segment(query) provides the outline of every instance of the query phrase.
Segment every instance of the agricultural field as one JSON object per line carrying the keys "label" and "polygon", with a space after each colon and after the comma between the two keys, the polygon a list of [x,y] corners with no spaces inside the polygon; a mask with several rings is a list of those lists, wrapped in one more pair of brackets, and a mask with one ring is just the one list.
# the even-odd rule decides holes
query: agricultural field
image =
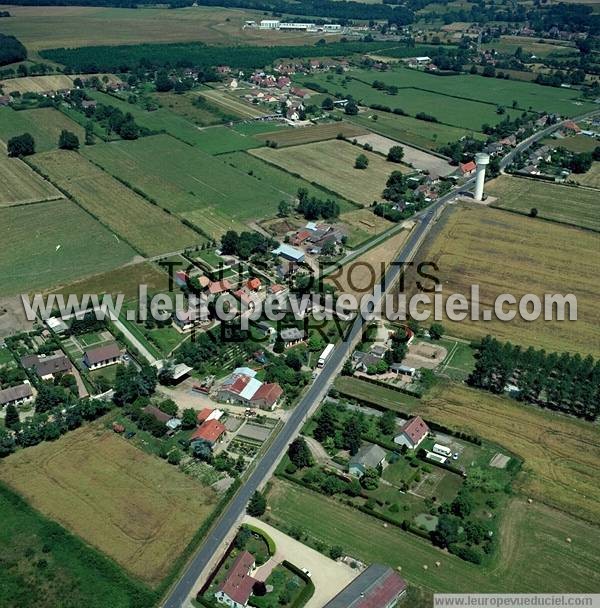
{"label": "agricultural field", "polygon": [[[434,82],[416,84],[409,79],[406,84],[396,75],[405,73],[423,75],[420,71],[406,69],[401,72],[393,71],[384,72],[352,71],[346,76],[334,75],[332,81],[326,79],[331,75],[313,74],[299,78],[300,83],[306,86],[315,81],[330,93],[340,97],[351,95],[362,105],[379,104],[387,106],[392,109],[399,108],[413,117],[420,112],[433,116],[440,122],[464,129],[480,129],[483,124],[497,124],[507,115],[514,118],[522,113],[509,108],[503,116],[496,113],[496,103],[487,103],[471,98],[467,99],[456,97],[437,91],[436,82],[444,79],[426,75],[430,79],[437,78]],[[390,95],[384,91],[375,89],[370,85],[375,79],[401,87],[398,95]],[[351,77],[348,83],[343,82],[346,77]]]}
{"label": "agricultural field", "polygon": [[[336,140],[307,144],[280,149],[264,148],[249,152],[255,156],[300,176],[308,181],[316,183],[356,203],[366,206],[381,198],[387,179],[394,169],[409,173],[409,168],[388,162],[380,156],[365,151],[347,142]],[[360,154],[365,154],[369,160],[368,168],[363,170],[354,168],[355,159]]]}
{"label": "agricultural field", "polygon": [[[6,93],[18,92],[22,94],[29,92],[38,93],[52,92],[57,90],[72,89],[74,80],[78,75],[52,74],[54,75],[32,76],[8,79],[0,81],[0,85]],[[113,75],[98,74],[97,76],[102,79],[105,75],[110,82],[120,82],[120,79]],[[80,75],[81,78],[88,78],[92,75]]]}
{"label": "agricultural field", "polygon": [[7,157],[2,149],[0,149],[0,182],[3,186],[0,190],[0,207],[52,200],[63,198],[61,193],[48,182],[39,176],[25,163],[21,159]]}
{"label": "agricultural field", "polygon": [[229,94],[226,91],[206,88],[202,90],[201,94],[212,103],[221,107],[224,112],[235,114],[244,119],[261,117],[266,115],[265,111],[259,107],[246,103],[235,96]]}
{"label": "agricultural field", "polygon": [[575,135],[573,136],[558,138],[546,138],[541,142],[553,148],[562,147],[574,153],[581,153],[592,152],[600,143],[592,137],[581,135]]}
{"label": "agricultural field", "polygon": [[22,495],[41,513],[54,519],[88,543],[113,559],[127,571],[147,584],[155,587],[163,579],[217,502],[215,493],[166,463],[134,447],[123,438],[104,428],[102,420],[74,431],[54,442],[44,443],[18,452],[6,459],[0,472],[0,478]]}
{"label": "agricultural field", "polygon": [[340,122],[326,123],[312,126],[302,127],[276,132],[267,132],[260,135],[259,138],[265,141],[275,142],[279,147],[283,147],[334,139],[340,134],[350,139],[354,137],[360,136],[368,134],[367,130],[347,122],[344,121]]}
{"label": "agricultural field", "polygon": [[263,142],[249,135],[246,135],[226,126],[216,126],[202,129],[195,134],[193,144],[203,151],[209,154],[214,155],[257,148],[263,146]]}
{"label": "agricultural field", "polygon": [[6,143],[10,138],[27,132],[31,134],[35,140],[36,152],[47,151],[58,147],[58,141],[60,133],[63,129],[69,130],[77,135],[82,143],[84,139],[84,129],[79,125],[54,108],[42,108],[20,111],[16,111],[8,107],[1,107],[0,112],[0,139]]}
{"label": "agricultural field", "polygon": [[31,160],[38,169],[65,190],[86,210],[115,232],[114,238],[118,241],[120,236],[142,253],[152,255],[174,251],[203,242],[203,238],[178,220],[155,205],[151,204],[77,153],[59,150],[52,152],[35,155]]}
{"label": "agricultural field", "polygon": [[348,244],[351,247],[355,247],[362,242],[370,238],[380,234],[393,227],[394,223],[386,219],[376,215],[369,209],[364,208],[345,212],[341,214],[339,218],[347,228]]}
{"label": "agricultural field", "polygon": [[221,124],[224,120],[235,120],[237,116],[224,112],[215,105],[208,101],[198,106],[194,102],[197,98],[202,97],[202,93],[192,92],[190,91],[182,94],[178,94],[171,92],[152,93],[152,98],[156,101],[163,107],[174,113],[179,115],[194,124],[201,127]]}
{"label": "agricultural field", "polygon": [[593,162],[592,167],[586,173],[575,176],[573,175],[570,177],[580,184],[593,188],[600,189],[600,162],[596,161],[597,162]]}
{"label": "agricultural field", "polygon": [[[528,214],[532,208],[537,208],[539,217],[554,220],[600,231],[600,201],[597,193],[593,191],[550,183],[539,180],[526,179],[504,175],[489,182],[486,186],[487,194],[499,199],[492,204],[500,207],[521,212]],[[583,174],[576,179],[583,184],[588,174]]]}
{"label": "agricultural field", "polygon": [[[83,154],[112,174],[130,183],[157,201],[162,206],[194,223],[211,236],[218,237],[229,229],[244,229],[245,222],[276,214],[283,193],[275,185],[265,184],[259,189],[251,176],[228,165],[219,158],[214,158],[167,135],[158,135],[131,141],[122,141],[85,147]],[[171,247],[170,252],[179,248]]]}
{"label": "agricultural field", "polygon": [[105,228],[71,201],[58,200],[17,207],[0,208],[0,223],[3,237],[0,241],[0,295],[9,295],[49,287],[95,273],[109,270],[131,261],[136,253],[127,244],[117,239]]}
{"label": "agricultural field", "polygon": [[544,321],[543,316],[535,321],[525,321],[518,315],[509,323],[500,321],[493,315],[490,321],[472,321],[469,317],[461,322],[444,320],[448,333],[469,339],[477,339],[490,334],[502,340],[555,352],[579,352],[583,355],[590,354],[597,357],[600,353],[600,346],[596,329],[600,320],[600,313],[596,304],[600,295],[600,284],[595,270],[600,262],[600,252],[595,234],[578,228],[547,222],[500,210],[471,205],[460,205],[446,214],[426,241],[417,262],[424,260],[436,262],[439,267],[437,274],[443,285],[443,294],[463,294],[468,300],[472,284],[479,285],[481,315],[484,310],[493,310],[494,299],[508,291],[518,300],[525,294],[534,294],[542,298],[546,294],[574,294],[577,299],[577,321]]}
{"label": "agricultural field", "polygon": [[155,602],[154,594],[143,585],[132,580],[113,562],[100,554],[69,533],[57,524],[48,520],[30,507],[27,503],[5,486],[0,485],[0,514],[3,524],[0,534],[0,558],[5,565],[0,572],[0,605],[16,608],[25,608],[33,604],[39,608],[54,608],[59,605],[68,608],[87,606],[91,608],[103,608],[108,605],[115,608],[129,608],[138,600],[149,606]]}
{"label": "agricultural field", "polygon": [[428,150],[434,150],[450,142],[456,141],[467,134],[476,139],[486,139],[482,133],[448,125],[423,121],[407,116],[401,116],[383,112],[368,110],[368,113],[362,113],[350,118],[352,122],[384,136]]}
{"label": "agricultural field", "polygon": [[249,19],[258,20],[264,18],[262,12],[216,8],[194,7],[173,10],[165,8],[136,8],[132,9],[84,7],[34,7],[10,6],[11,17],[3,26],[3,33],[17,36],[30,51],[61,47],[65,48],[100,45],[132,44],[146,42],[158,43],[201,41],[206,44],[227,44],[270,45],[314,43],[315,37],[304,32],[291,34],[253,30],[242,30],[240,24]]}
{"label": "agricultural field", "polygon": [[[392,526],[383,527],[382,522],[352,508],[296,485],[274,479],[267,498],[271,510],[264,516],[267,522],[286,531],[293,527],[305,531],[310,543],[321,542],[331,546],[340,545],[346,554],[369,563],[380,562],[395,568],[401,567],[403,577],[427,592],[469,592],[475,588],[480,592],[538,592],[541,586],[548,592],[589,592],[595,590],[599,583],[600,558],[595,550],[598,540],[597,528],[554,509],[537,504],[529,505],[516,498],[508,505],[502,526],[500,555],[496,563],[488,567],[476,566],[435,548],[426,540]],[[567,536],[573,541],[569,544],[564,541]]]}
{"label": "agricultural field", "polygon": [[541,57],[546,57],[551,54],[558,53],[562,54],[567,53],[572,53],[575,51],[574,47],[561,44],[551,40],[540,42],[540,38],[531,38],[520,36],[503,36],[499,39],[482,45],[482,49],[493,49],[500,53],[513,55],[518,48],[522,49],[524,53],[529,53]]}

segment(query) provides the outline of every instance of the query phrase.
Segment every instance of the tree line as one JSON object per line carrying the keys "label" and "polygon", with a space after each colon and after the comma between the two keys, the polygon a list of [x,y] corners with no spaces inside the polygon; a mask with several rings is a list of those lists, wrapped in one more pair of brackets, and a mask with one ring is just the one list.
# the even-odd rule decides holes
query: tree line
{"label": "tree line", "polygon": [[515,396],[519,400],[562,412],[592,421],[596,419],[600,411],[600,362],[595,360],[589,355],[585,358],[578,354],[560,353],[548,353],[544,350],[537,350],[532,347],[526,349],[508,342],[503,343],[488,335],[477,346],[476,365],[467,382],[472,386],[498,394],[504,393],[508,388],[512,388]]}

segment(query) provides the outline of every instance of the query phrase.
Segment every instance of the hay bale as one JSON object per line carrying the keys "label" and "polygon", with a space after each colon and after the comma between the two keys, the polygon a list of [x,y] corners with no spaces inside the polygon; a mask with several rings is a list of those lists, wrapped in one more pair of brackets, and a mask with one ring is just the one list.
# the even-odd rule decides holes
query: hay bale
{"label": "hay bale", "polygon": [[436,561],[435,563],[436,567],[440,568],[439,567],[441,566],[441,562],[440,561]]}
{"label": "hay bale", "polygon": [[528,504],[532,504],[533,502],[534,501],[530,498],[527,499]]}
{"label": "hay bale", "polygon": [[423,565],[423,569],[426,570],[428,570],[428,565]]}
{"label": "hay bale", "polygon": [[567,537],[566,540],[567,543],[571,543],[572,541],[573,540],[569,537]]}

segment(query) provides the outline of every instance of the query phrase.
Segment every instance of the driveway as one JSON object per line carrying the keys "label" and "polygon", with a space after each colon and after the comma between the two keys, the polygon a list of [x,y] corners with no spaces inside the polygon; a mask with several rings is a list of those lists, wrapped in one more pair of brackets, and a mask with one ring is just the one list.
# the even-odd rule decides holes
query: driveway
{"label": "driveway", "polygon": [[277,529],[262,521],[245,514],[244,521],[263,530],[272,538],[276,545],[276,555],[257,570],[258,578],[270,572],[276,564],[286,560],[300,568],[307,568],[311,573],[313,582],[315,586],[315,593],[307,603],[305,608],[321,608],[359,575],[360,571],[351,568],[347,565],[333,560],[283,533]]}

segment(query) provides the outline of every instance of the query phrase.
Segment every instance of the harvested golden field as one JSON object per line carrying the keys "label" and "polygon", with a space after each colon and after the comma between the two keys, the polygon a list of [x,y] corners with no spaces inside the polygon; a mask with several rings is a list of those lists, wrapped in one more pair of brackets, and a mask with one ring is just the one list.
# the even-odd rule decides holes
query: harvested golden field
{"label": "harvested golden field", "polygon": [[26,164],[20,159],[7,157],[3,149],[0,149],[0,185],[0,207],[58,199],[63,198],[62,194],[48,182],[39,176]]}
{"label": "harvested golden field", "polygon": [[[51,92],[63,89],[73,89],[73,80],[79,77],[83,79],[91,78],[93,74],[79,75],[75,75],[53,74],[54,75],[34,76],[30,76],[19,78],[8,79],[0,81],[0,85],[7,93],[18,92],[22,94],[30,92],[37,93]],[[109,82],[120,82],[120,79],[113,75],[107,74],[96,74],[101,79],[107,77]]]}
{"label": "harvested golden field", "polygon": [[530,406],[522,405],[506,397],[494,395],[457,384],[449,383],[437,387],[417,410],[424,418],[439,422],[450,427],[474,433],[481,437],[504,446],[524,460],[523,472],[518,478],[518,485],[525,497],[530,497],[592,522],[600,522],[600,429],[594,424],[565,417]]}
{"label": "harvested golden field", "polygon": [[169,464],[134,447],[121,437],[104,428],[102,420],[67,434],[55,442],[48,442],[19,451],[4,460],[0,469],[0,478],[25,497],[37,510],[60,523],[87,542],[112,558],[131,573],[148,584],[156,585],[163,579],[217,502],[213,489],[204,487]]}
{"label": "harvested golden field", "polygon": [[502,294],[512,294],[518,301],[525,294],[534,294],[542,298],[544,294],[574,294],[577,299],[577,321],[545,321],[543,317],[533,321],[526,321],[520,318],[516,306],[504,306],[505,310],[515,310],[517,314],[514,320],[506,323],[495,318],[489,321],[472,321],[468,318],[460,322],[443,320],[448,333],[470,339],[477,339],[489,334],[503,340],[553,351],[600,355],[600,310],[597,305],[600,297],[600,279],[597,270],[600,266],[600,250],[597,233],[475,205],[460,205],[447,212],[440,223],[427,240],[418,261],[435,261],[440,269],[435,273],[442,282],[444,296],[459,293],[469,298],[472,285],[479,285],[481,316],[486,309],[492,310],[496,298]]}
{"label": "harvested golden field", "polygon": [[139,251],[148,255],[154,255],[176,251],[203,241],[202,237],[155,205],[152,205],[108,174],[75,152],[58,150],[52,152],[40,154],[31,157],[31,161],[38,169],[70,194],[77,203]]}
{"label": "harvested golden field", "polygon": [[290,129],[283,131],[262,133],[256,137],[265,141],[269,141],[276,142],[279,147],[290,146],[334,139],[340,134],[351,139],[355,137],[369,134],[369,131],[356,125],[344,121]]}
{"label": "harvested golden field", "polygon": [[382,233],[394,226],[394,223],[386,219],[376,215],[370,209],[364,208],[357,208],[357,209],[340,214],[340,219],[348,229],[349,245],[354,246],[362,242],[367,239]]}
{"label": "harvested golden field", "polygon": [[412,225],[400,231],[389,238],[348,263],[341,268],[334,271],[327,277],[326,282],[334,286],[339,293],[353,294],[358,298],[372,293],[375,286],[389,265],[395,258],[409,236]]}
{"label": "harvested golden field", "polygon": [[[352,201],[366,206],[376,200],[380,200],[388,177],[395,169],[406,173],[410,171],[407,167],[388,162],[380,156],[341,140],[326,141],[301,145],[281,149],[263,148],[248,151],[253,155],[278,166],[311,182],[316,183]],[[366,155],[370,163],[366,169],[356,169],[353,164],[360,153]]]}
{"label": "harvested golden field", "polygon": [[[593,188],[600,189],[600,161],[596,161],[592,163],[592,167],[586,173],[577,175],[572,174],[570,179],[574,179],[577,183]],[[597,192],[590,193],[600,199]]]}

